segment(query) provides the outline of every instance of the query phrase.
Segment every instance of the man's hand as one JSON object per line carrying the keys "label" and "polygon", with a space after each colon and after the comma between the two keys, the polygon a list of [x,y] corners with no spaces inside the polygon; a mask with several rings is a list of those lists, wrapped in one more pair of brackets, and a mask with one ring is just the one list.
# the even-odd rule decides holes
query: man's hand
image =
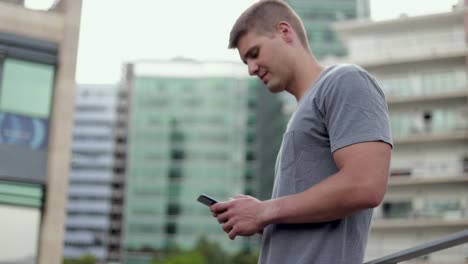
{"label": "man's hand", "polygon": [[235,239],[236,236],[250,236],[256,233],[261,233],[267,224],[267,204],[253,197],[245,195],[237,195],[235,198],[225,202],[219,202],[211,206],[210,208],[214,215],[222,226],[223,229],[228,235],[231,240]]}

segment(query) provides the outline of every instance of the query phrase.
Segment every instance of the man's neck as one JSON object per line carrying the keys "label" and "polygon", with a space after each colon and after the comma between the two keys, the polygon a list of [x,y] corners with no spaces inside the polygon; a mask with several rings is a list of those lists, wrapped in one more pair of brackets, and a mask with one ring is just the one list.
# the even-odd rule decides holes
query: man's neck
{"label": "man's neck", "polygon": [[295,97],[298,102],[312,85],[317,81],[324,69],[324,67],[320,65],[312,54],[308,53],[308,54],[300,59],[296,65],[295,72],[295,77],[290,89],[286,90],[290,93],[295,96]]}

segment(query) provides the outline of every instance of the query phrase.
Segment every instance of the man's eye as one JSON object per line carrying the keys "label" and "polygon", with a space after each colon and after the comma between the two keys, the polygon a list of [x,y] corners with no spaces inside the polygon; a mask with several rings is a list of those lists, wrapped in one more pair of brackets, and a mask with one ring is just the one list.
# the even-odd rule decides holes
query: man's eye
{"label": "man's eye", "polygon": [[259,52],[260,51],[256,50],[254,51],[253,51],[251,55],[253,59],[254,58],[257,58],[259,53]]}

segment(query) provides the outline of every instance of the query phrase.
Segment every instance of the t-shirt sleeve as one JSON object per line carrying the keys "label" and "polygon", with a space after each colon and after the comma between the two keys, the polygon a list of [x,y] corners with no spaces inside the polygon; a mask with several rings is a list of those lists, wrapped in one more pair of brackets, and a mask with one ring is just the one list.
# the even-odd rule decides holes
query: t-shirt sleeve
{"label": "t-shirt sleeve", "polygon": [[387,105],[382,91],[375,80],[364,71],[352,70],[344,73],[336,77],[335,82],[325,89],[323,96],[324,119],[327,127],[332,153],[337,150],[344,147],[361,142],[378,141],[385,142],[393,146]]}

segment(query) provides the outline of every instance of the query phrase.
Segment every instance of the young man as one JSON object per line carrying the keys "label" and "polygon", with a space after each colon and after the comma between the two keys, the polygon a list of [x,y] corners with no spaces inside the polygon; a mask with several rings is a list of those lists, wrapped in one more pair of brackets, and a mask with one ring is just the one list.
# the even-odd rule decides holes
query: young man
{"label": "young man", "polygon": [[258,233],[263,233],[259,263],[278,264],[301,263],[340,264],[362,264],[372,215],[372,208],[380,204],[386,190],[392,145],[387,106],[382,92],[375,80],[363,69],[355,65],[337,65],[327,68],[321,66],[310,51],[302,22],[288,5],[278,0],[264,0],[255,3],[238,18],[231,32],[229,47],[237,49],[250,74],[258,76],[272,93],[287,91],[296,97],[298,104],[296,111],[289,121],[277,161],[272,200],[260,201],[250,196],[240,195],[231,200],[211,205],[211,210],[231,240],[238,236],[248,236]]}

